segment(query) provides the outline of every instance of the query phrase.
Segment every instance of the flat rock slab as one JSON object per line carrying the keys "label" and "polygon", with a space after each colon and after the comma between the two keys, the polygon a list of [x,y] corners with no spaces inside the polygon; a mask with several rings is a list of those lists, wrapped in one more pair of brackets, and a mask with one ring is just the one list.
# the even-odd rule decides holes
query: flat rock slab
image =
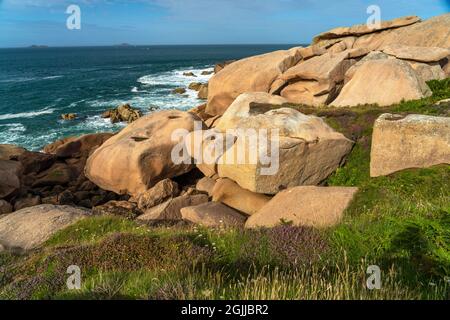
{"label": "flat rock slab", "polygon": [[245,216],[233,209],[220,203],[214,202],[210,202],[198,206],[188,207],[181,209],[183,219],[202,226],[209,227],[235,227],[244,226],[246,220]]}
{"label": "flat rock slab", "polygon": [[289,223],[296,226],[321,227],[329,227],[338,224],[343,216],[344,211],[348,207],[359,188],[343,187],[324,187],[300,186],[283,191],[279,193],[265,206],[255,214],[248,219],[245,228],[274,227],[283,223]]}
{"label": "flat rock slab", "polygon": [[73,224],[79,220],[90,215],[90,210],[83,209],[69,206],[41,205],[38,206],[26,208],[7,215],[0,219],[0,245],[8,250],[21,251],[33,249],[41,245],[57,232]]}
{"label": "flat rock slab", "polygon": [[371,177],[385,176],[409,168],[425,168],[440,164],[450,164],[450,118],[421,115],[409,115],[405,117],[397,115],[388,114],[384,114],[379,117],[374,126],[371,156]]}
{"label": "flat rock slab", "polygon": [[435,47],[428,47],[406,46],[389,46],[385,48],[384,47],[383,52],[387,54],[392,55],[400,59],[411,60],[422,62],[438,62],[450,56],[450,49]]}
{"label": "flat rock slab", "polygon": [[317,43],[322,40],[339,38],[349,36],[359,36],[372,33],[377,32],[384,30],[406,26],[419,22],[420,18],[416,16],[407,16],[387,21],[382,21],[378,26],[370,27],[366,24],[355,25],[350,27],[339,27],[323,33],[315,37],[313,43]]}

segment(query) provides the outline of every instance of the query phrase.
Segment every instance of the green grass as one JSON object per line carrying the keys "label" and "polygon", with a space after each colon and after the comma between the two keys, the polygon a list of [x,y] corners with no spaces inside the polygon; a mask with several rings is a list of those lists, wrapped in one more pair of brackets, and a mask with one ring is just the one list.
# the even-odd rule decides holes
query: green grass
{"label": "green grass", "polygon": [[[305,113],[314,113],[324,118],[331,126],[356,142],[355,146],[344,166],[336,171],[325,183],[331,186],[357,186],[360,190],[339,226],[324,230],[318,230],[285,226],[269,230],[208,229],[185,226],[149,227],[119,217],[94,217],[86,219],[58,233],[41,249],[24,256],[0,253],[0,299],[450,299],[450,166],[442,165],[424,169],[405,170],[386,177],[370,178],[369,169],[372,126],[375,120],[382,113],[415,113],[449,116],[450,105],[435,106],[436,102],[450,97],[450,80],[429,82],[434,96],[421,100],[401,103],[387,108],[372,106],[338,109],[315,109],[299,106],[294,106]],[[80,266],[82,271],[82,290],[68,290],[65,284],[67,267],[73,264]],[[382,271],[382,289],[373,291],[366,289],[366,270],[369,265],[379,265]]]}

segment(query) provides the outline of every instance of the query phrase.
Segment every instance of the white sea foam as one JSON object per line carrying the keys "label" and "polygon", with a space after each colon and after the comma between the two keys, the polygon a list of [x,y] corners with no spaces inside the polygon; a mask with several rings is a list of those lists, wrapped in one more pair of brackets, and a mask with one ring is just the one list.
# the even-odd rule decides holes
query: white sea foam
{"label": "white sea foam", "polygon": [[17,78],[7,79],[0,80],[0,83],[17,83],[34,81],[47,80],[51,80],[58,79],[64,77],[63,75],[53,75],[55,76],[36,77],[21,77]]}
{"label": "white sea foam", "polygon": [[56,110],[52,108],[45,108],[43,109],[38,111],[24,112],[12,114],[12,113],[0,115],[0,120],[5,120],[21,118],[31,118],[39,116],[45,114],[51,114]]}
{"label": "white sea foam", "polygon": [[57,75],[55,76],[49,76],[41,78],[44,80],[49,80],[58,79],[64,77],[61,75]]}
{"label": "white sea foam", "polygon": [[[203,102],[202,100],[197,97],[198,93],[197,91],[188,89],[189,84],[193,82],[207,83],[212,76],[212,74],[202,75],[202,71],[213,71],[212,67],[209,66],[204,68],[198,69],[191,68],[185,69],[179,69],[161,73],[143,76],[137,80],[141,85],[141,86],[147,90],[147,94],[141,96],[141,101],[134,101],[137,107],[147,109],[149,105],[156,106],[161,109],[180,109],[184,110],[194,107]],[[186,89],[186,93],[182,95],[178,94],[172,94],[171,91],[178,87],[182,87]],[[188,72],[195,73],[196,77],[188,76],[183,75]]]}

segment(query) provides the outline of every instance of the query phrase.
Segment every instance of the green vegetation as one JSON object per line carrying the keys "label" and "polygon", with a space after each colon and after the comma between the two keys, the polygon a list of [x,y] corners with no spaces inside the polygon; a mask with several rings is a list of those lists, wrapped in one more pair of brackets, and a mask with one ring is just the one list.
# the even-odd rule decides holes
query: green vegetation
{"label": "green vegetation", "polygon": [[[345,165],[327,180],[329,186],[357,186],[361,190],[346,213],[344,221],[333,229],[321,230],[293,227],[286,225],[270,230],[249,231],[229,229],[206,229],[187,226],[169,226],[147,227],[132,221],[111,217],[99,217],[83,220],[55,235],[42,249],[23,256],[0,253],[0,298],[39,299],[313,299],[450,299],[450,167],[445,165],[426,169],[408,170],[385,177],[369,178],[369,168],[372,125],[379,114],[386,112],[449,115],[450,104],[434,105],[438,100],[450,98],[450,79],[429,83],[434,93],[432,97],[417,101],[401,103],[392,107],[362,106],[350,109],[328,109],[314,110],[297,105],[305,113],[318,113],[332,126],[354,140],[356,144]],[[82,290],[68,290],[66,286],[66,267],[76,264],[82,269]],[[371,265],[379,265],[382,271],[382,289],[371,291],[366,288],[366,268]]]}

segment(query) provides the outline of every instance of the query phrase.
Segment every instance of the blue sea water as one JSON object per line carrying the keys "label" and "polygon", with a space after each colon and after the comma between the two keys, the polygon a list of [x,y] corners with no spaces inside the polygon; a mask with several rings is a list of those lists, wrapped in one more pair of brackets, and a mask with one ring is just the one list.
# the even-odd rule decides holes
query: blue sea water
{"label": "blue sea water", "polygon": [[[48,143],[64,137],[97,132],[118,131],[124,124],[111,124],[109,120],[100,118],[101,112],[127,102],[148,114],[150,106],[165,109],[175,108],[185,110],[199,105],[202,101],[197,99],[197,92],[189,90],[185,96],[170,94],[174,88],[185,87],[192,82],[207,82],[210,76],[200,76],[202,71],[211,70],[216,62],[232,59],[237,59],[281,49],[286,49],[296,45],[250,45],[222,46],[215,46],[146,46],[112,47],[47,48],[0,49],[0,144],[17,144],[32,150],[39,150]],[[62,121],[59,116],[64,113],[77,113],[80,118],[74,121]],[[182,76],[187,71],[195,72],[197,78]]]}

